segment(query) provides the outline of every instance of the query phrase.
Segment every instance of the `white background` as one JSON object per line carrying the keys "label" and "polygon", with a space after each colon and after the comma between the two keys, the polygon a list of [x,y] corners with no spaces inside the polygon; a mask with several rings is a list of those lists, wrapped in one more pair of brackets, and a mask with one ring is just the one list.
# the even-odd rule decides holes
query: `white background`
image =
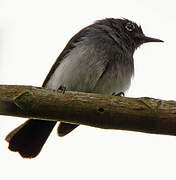
{"label": "white background", "polygon": [[[0,0],[0,84],[19,84],[40,86],[55,60],[70,38],[81,29],[98,19],[109,17],[117,18],[122,17],[128,18],[142,25],[144,33],[149,36],[162,39],[166,43],[152,43],[141,46],[135,53],[135,76],[131,87],[126,96],[135,97],[145,96],[170,100],[176,100],[176,52],[176,20],[175,3],[171,0],[166,1],[152,0],[143,1],[141,0],[126,1],[110,0],[106,1],[90,0],[85,1],[51,0]],[[62,139],[58,137],[55,129],[37,158],[31,159],[22,159],[18,153],[11,152],[7,149],[8,145],[4,140],[7,133],[26,120],[24,119],[10,117],[0,116],[0,179],[13,179],[24,180],[33,179],[62,179],[60,180],[81,179],[99,179],[103,180],[108,179],[133,179],[137,180],[146,179],[146,180],[157,179],[163,180],[176,178],[175,168],[176,160],[176,137],[172,136],[156,135],[133,132],[114,130],[105,130],[83,126],[81,126]]]}

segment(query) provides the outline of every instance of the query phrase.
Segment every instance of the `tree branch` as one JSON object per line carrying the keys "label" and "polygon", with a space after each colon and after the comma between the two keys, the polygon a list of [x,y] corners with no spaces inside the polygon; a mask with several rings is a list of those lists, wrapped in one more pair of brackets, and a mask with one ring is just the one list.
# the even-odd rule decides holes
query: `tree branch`
{"label": "tree branch", "polygon": [[61,91],[59,91],[43,88],[39,88],[30,86],[0,85],[0,115],[15,116],[29,118],[58,121],[67,122],[75,124],[81,124],[96,127],[107,129],[116,129],[137,131],[149,133],[176,135],[176,101],[168,101],[144,97],[142,98],[131,98],[112,96],[97,94],[66,91],[64,95]]}

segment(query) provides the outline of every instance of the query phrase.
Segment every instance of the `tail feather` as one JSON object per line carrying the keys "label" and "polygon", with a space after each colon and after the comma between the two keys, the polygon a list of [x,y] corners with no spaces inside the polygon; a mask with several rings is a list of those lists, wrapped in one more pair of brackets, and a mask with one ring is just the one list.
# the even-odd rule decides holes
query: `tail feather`
{"label": "tail feather", "polygon": [[51,132],[54,127],[56,123],[57,122],[52,121],[48,121],[36,120],[30,119],[23,124],[18,127],[8,134],[6,138],[6,141],[9,142],[9,147],[8,147],[11,151],[15,151],[19,152],[22,157],[27,158],[33,158],[37,156],[40,152],[43,146]]}
{"label": "tail feather", "polygon": [[61,122],[58,127],[58,128],[57,132],[60,137],[62,137],[66,135],[76,128],[78,125],[74,124],[65,123]]}

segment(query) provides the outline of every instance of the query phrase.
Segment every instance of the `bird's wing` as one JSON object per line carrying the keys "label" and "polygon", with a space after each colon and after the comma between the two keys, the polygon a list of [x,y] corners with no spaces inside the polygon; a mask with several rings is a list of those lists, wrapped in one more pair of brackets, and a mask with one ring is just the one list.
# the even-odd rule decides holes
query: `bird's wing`
{"label": "bird's wing", "polygon": [[68,53],[74,48],[76,43],[80,41],[81,41],[81,40],[85,35],[86,37],[87,31],[85,27],[83,30],[82,30],[70,39],[70,40],[67,44],[66,46],[58,57],[50,70],[50,71],[44,81],[42,86],[45,87],[50,78],[56,69],[60,64],[61,62]]}

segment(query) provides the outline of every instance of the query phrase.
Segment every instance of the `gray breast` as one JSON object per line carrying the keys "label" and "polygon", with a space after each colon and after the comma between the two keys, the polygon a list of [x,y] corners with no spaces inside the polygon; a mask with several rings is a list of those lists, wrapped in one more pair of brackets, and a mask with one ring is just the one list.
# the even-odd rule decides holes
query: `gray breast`
{"label": "gray breast", "polygon": [[124,92],[129,88],[133,71],[128,63],[124,64],[116,59],[108,58],[107,52],[103,49],[97,49],[93,43],[87,43],[84,40],[76,44],[76,47],[72,49],[62,61],[60,65],[58,66],[46,85],[46,87],[54,89],[58,89],[61,85],[65,86],[68,90],[75,91],[90,92],[106,94],[111,94],[114,92],[119,92],[123,91]]}

